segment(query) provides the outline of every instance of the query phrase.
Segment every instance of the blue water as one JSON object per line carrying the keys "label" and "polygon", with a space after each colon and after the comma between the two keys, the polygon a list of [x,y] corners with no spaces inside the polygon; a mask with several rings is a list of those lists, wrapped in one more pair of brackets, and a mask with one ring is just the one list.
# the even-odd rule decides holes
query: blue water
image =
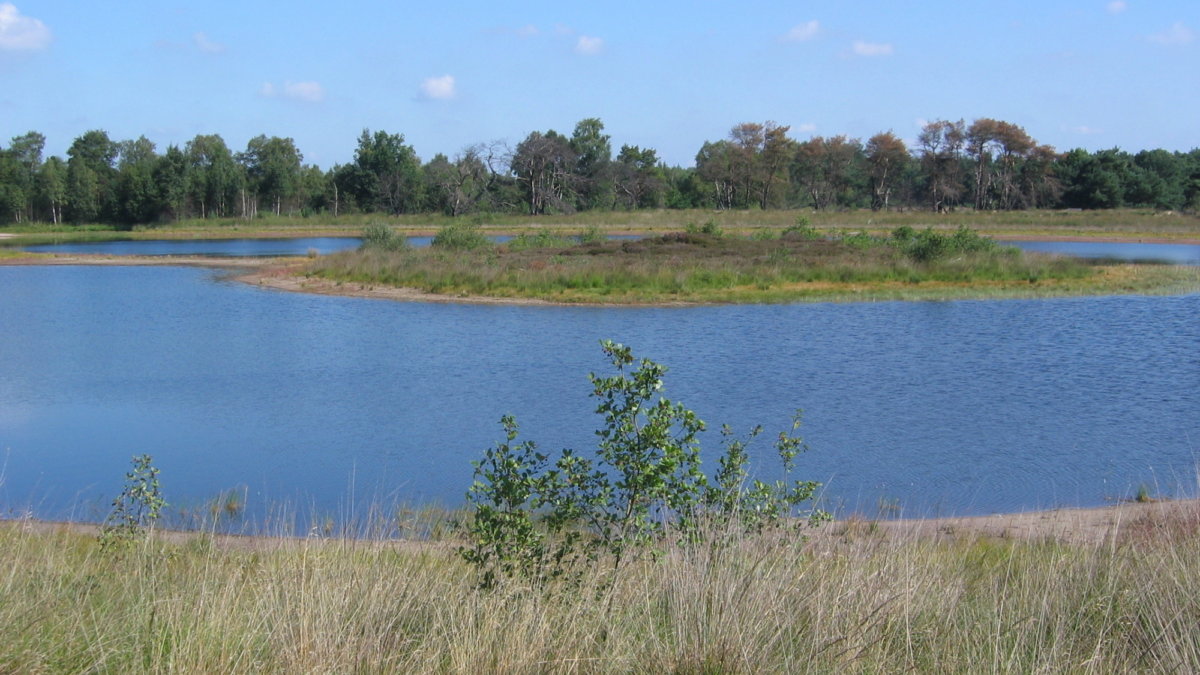
{"label": "blue water", "polygon": [[1068,242],[1046,241],[1004,241],[1000,244],[1016,246],[1027,251],[1050,253],[1096,259],[1109,259],[1123,261],[1158,262],[1175,264],[1200,265],[1200,245],[1115,242]]}
{"label": "blue water", "polygon": [[1142,482],[1169,493],[1193,489],[1200,433],[1200,296],[657,308],[574,308],[422,304],[284,293],[233,282],[210,270],[167,267],[0,267],[0,505],[51,515],[95,516],[117,490],[132,454],[153,453],[168,499],[179,504],[243,485],[254,503],[286,502],[319,509],[399,499],[459,504],[472,476],[469,463],[500,437],[499,416],[515,413],[524,434],[549,450],[591,447],[597,422],[586,374],[607,371],[597,341],[611,337],[670,367],[666,393],[692,407],[712,428],[705,445],[715,450],[720,422],[742,431],[762,423],[768,440],[754,446],[757,475],[776,477],[769,440],[797,407],[805,409],[804,435],[812,450],[800,459],[799,476],[825,482],[825,505],[871,512],[884,502],[901,504],[903,514],[984,513],[1066,505],[1093,505],[1133,493]]}
{"label": "blue water", "polygon": [[[311,249],[322,255],[357,248],[362,240],[357,237],[311,237],[307,238],[167,240],[108,241],[94,242],[72,242],[23,246],[24,251],[42,253],[116,255],[244,257],[303,256]],[[416,247],[428,247],[432,241],[432,236],[408,237],[409,244]],[[489,238],[500,244],[509,241],[513,237],[500,235]],[[629,239],[638,237],[627,235],[613,235],[610,239]]]}

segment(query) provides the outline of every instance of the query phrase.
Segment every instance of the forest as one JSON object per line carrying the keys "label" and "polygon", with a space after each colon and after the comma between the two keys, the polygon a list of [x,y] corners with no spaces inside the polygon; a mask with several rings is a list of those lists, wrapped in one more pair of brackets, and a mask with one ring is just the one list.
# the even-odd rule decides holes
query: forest
{"label": "forest", "polygon": [[292,138],[256,136],[240,152],[231,149],[220,135],[198,135],[181,147],[170,145],[162,152],[147,138],[117,141],[101,130],[88,131],[74,140],[64,158],[44,155],[45,136],[33,130],[0,147],[0,225],[43,223],[78,225],[100,223],[126,228],[200,218],[252,218],[267,214],[302,217],[376,212],[389,214],[442,213],[452,217],[480,213],[567,214],[588,210],[685,209],[768,209],[981,210],[1146,208],[1194,211],[1200,208],[1200,151],[1143,150],[1134,154],[1119,149],[1060,152],[1035,140],[1019,125],[987,118],[965,121],[934,120],[922,128],[913,147],[889,130],[867,139],[817,136],[801,141],[789,136],[790,127],[773,122],[736,124],[725,139],[703,142],[692,167],[668,166],[653,149],[623,144],[616,152],[601,120],[592,117],[578,122],[569,136],[553,131],[533,132],[514,145],[503,140],[469,145],[451,157],[439,153],[424,162],[402,134],[363,130],[351,161],[325,170],[308,163]]}

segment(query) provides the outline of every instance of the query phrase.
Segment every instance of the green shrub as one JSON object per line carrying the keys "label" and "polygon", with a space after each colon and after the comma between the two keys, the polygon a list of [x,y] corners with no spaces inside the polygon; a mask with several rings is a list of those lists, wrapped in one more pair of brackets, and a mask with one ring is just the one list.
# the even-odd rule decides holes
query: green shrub
{"label": "green shrub", "polygon": [[[476,566],[481,586],[490,587],[515,577],[537,584],[559,577],[574,578],[579,572],[575,565],[608,560],[614,577],[626,561],[636,558],[673,533],[696,543],[708,533],[728,533],[728,525],[747,532],[791,524],[819,523],[826,515],[811,510],[803,520],[795,518],[798,506],[812,499],[818,483],[783,480],[774,483],[748,482],[746,445],[762,430],[758,427],[745,439],[736,439],[726,426],[723,431],[725,447],[713,482],[702,471],[698,436],[706,426],[690,409],[660,396],[666,368],[645,358],[629,373],[635,361],[630,348],[605,340],[601,346],[617,372],[610,377],[590,376],[598,413],[605,420],[593,458],[564,449],[554,460],[530,441],[517,444],[517,422],[509,415],[501,419],[507,439],[475,463],[474,481],[467,495],[474,516],[466,530],[471,545],[459,550],[464,559]],[[776,446],[787,476],[793,471],[795,458],[806,446],[792,434],[799,425],[799,412],[790,431],[780,433]]]}
{"label": "green shrub", "polygon": [[151,455],[133,456],[133,471],[126,474],[126,484],[112,505],[112,511],[101,526],[99,540],[102,548],[108,549],[118,547],[139,539],[159,519],[161,510],[167,505],[161,494],[158,478],[159,469],[153,467]]}
{"label": "green shrub", "polygon": [[795,220],[795,224],[784,229],[781,234],[782,237],[788,239],[813,240],[820,239],[821,235],[812,225],[810,220],[807,215],[798,215]]}
{"label": "green shrub", "polygon": [[697,226],[696,223],[689,221],[685,226],[686,232],[693,234],[703,234],[718,237],[722,236],[723,232],[715,220],[710,218],[702,225]]}
{"label": "green shrub", "polygon": [[432,240],[432,246],[453,250],[473,250],[492,245],[491,241],[481,232],[479,226],[473,223],[460,223],[448,224],[442,227]]}
{"label": "green shrub", "polygon": [[553,247],[562,248],[572,246],[573,241],[550,230],[542,229],[531,235],[523,233],[505,243],[511,251],[519,251],[540,248],[549,248]]}
{"label": "green shrub", "polygon": [[607,235],[600,227],[593,225],[582,232],[580,236],[580,243],[585,244],[597,244],[607,242]]}
{"label": "green shrub", "polygon": [[380,250],[391,251],[408,249],[407,237],[398,234],[389,226],[381,222],[376,221],[369,224],[362,230],[360,250]]}

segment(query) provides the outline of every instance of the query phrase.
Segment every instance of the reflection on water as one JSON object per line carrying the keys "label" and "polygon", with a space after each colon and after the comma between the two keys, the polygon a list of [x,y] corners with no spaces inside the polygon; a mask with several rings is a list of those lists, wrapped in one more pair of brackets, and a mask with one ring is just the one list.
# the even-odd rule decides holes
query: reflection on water
{"label": "reflection on water", "polygon": [[1108,259],[1121,261],[1158,262],[1174,264],[1200,265],[1200,245],[1114,242],[1058,242],[1036,241],[1002,241],[1001,244],[1016,246],[1027,251],[1050,253],[1096,259]]}
{"label": "reflection on water", "polygon": [[[210,271],[190,268],[0,267],[0,449],[5,455],[0,501],[60,515],[74,505],[111,500],[133,453],[154,454],[168,498],[180,504],[244,484],[252,500],[284,500],[335,511],[373,500],[411,499],[459,503],[470,480],[470,462],[500,437],[499,417],[515,413],[524,435],[548,449],[592,447],[597,422],[585,374],[606,368],[597,341],[611,337],[670,367],[667,394],[690,405],[714,430],[724,421],[743,433],[756,424],[781,430],[796,407],[805,409],[804,435],[812,450],[800,460],[800,476],[826,482],[826,503],[873,513],[881,503],[900,503],[907,513],[981,513],[1071,504],[1090,505],[1133,493],[1143,481],[1164,491],[1192,486],[1200,422],[1200,296],[658,308],[553,308],[422,304],[282,293],[228,281]],[[755,470],[769,480],[778,474],[768,441],[756,445]]]}

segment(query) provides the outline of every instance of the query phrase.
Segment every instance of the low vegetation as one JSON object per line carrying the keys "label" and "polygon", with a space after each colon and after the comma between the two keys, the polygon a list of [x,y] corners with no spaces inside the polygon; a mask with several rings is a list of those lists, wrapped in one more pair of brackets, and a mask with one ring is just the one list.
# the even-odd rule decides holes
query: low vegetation
{"label": "low vegetation", "polygon": [[769,302],[814,300],[991,297],[1032,297],[1052,295],[1167,292],[1200,287],[1200,270],[1156,266],[1102,266],[1068,258],[1025,253],[998,245],[964,226],[950,232],[901,226],[882,236],[863,230],[817,230],[803,217],[798,224],[779,230],[760,229],[749,237],[727,234],[717,223],[692,224],[684,231],[630,241],[569,242],[546,229],[497,247],[477,240],[471,246],[439,245],[440,238],[460,225],[445,227],[431,247],[395,253],[373,250],[327,255],[304,269],[304,274],[336,282],[416,288],[429,293],[541,299],[569,303]]}

